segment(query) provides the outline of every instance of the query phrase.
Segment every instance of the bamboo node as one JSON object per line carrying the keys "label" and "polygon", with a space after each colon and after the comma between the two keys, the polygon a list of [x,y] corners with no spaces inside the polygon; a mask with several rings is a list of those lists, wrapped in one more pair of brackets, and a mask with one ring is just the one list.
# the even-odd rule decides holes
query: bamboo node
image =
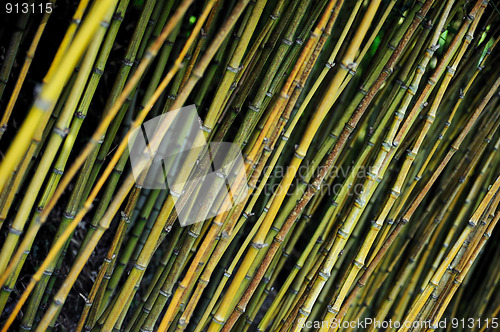
{"label": "bamboo node", "polygon": [[391,68],[384,67],[383,72],[384,72],[389,75],[391,75],[393,73],[393,69]]}
{"label": "bamboo node", "polygon": [[327,69],[332,69],[335,65],[335,64],[333,61],[332,63],[326,62],[325,67],[329,68]]}
{"label": "bamboo node", "polygon": [[2,288],[2,290],[8,293],[11,293],[14,289],[15,288],[10,288],[6,285],[5,284]]}
{"label": "bamboo node", "polygon": [[108,258],[106,257],[102,260],[105,260],[103,261],[109,264],[112,262],[112,258]]}
{"label": "bamboo node", "polygon": [[103,74],[103,70],[101,70],[97,67],[94,67],[92,70],[93,73],[99,75],[97,76],[102,76]]}
{"label": "bamboo node", "polygon": [[125,220],[126,222],[130,222],[130,218],[126,212],[125,211],[121,211],[120,213],[122,220]]}
{"label": "bamboo node", "polygon": [[44,270],[43,273],[43,275],[50,276],[52,276],[53,272],[54,271],[48,270]]}
{"label": "bamboo node", "polygon": [[299,313],[306,317],[309,316],[310,312],[310,311],[305,308],[303,307],[305,306],[301,306],[299,309]]}
{"label": "bamboo node", "polygon": [[206,126],[202,124],[201,126],[200,124],[200,129],[207,133],[210,133],[212,130],[212,128],[206,127]]}
{"label": "bamboo node", "polygon": [[[381,146],[385,152],[389,152],[391,148],[391,144],[387,142],[382,142]],[[368,173],[371,177],[372,174],[374,178],[376,175],[370,172]]]}
{"label": "bamboo node", "polygon": [[455,68],[448,66],[447,67],[447,72],[451,74],[453,76],[456,72]]}
{"label": "bamboo node", "polygon": [[218,320],[216,317],[213,317],[212,320],[214,322],[217,324],[221,325],[225,325],[223,324],[226,322]]}
{"label": "bamboo node", "polygon": [[32,328],[33,327],[28,325],[22,324],[20,325],[20,329],[30,331]]}
{"label": "bamboo node", "polygon": [[143,266],[137,263],[135,263],[133,267],[138,270],[141,270],[142,271],[146,269],[146,266]]}
{"label": "bamboo node", "polygon": [[337,315],[339,312],[338,310],[334,309],[332,305],[328,305],[327,307],[327,311],[333,314],[333,315]]}
{"label": "bamboo node", "polygon": [[[423,17],[420,13],[420,11],[416,13],[415,16],[417,19],[421,21],[424,20],[424,15]],[[425,29],[425,26],[424,27]]]}
{"label": "bamboo node", "polygon": [[242,216],[246,218],[244,219],[247,219],[254,215],[255,214],[250,212],[250,213],[243,212]]}
{"label": "bamboo node", "polygon": [[159,292],[161,295],[168,299],[169,297],[170,299],[171,293],[172,292],[166,292],[162,289],[160,289]]}
{"label": "bamboo node", "polygon": [[314,185],[314,183],[310,183],[312,184],[309,184],[309,187],[313,189],[315,192],[320,190],[321,189],[321,185]]}
{"label": "bamboo node", "polygon": [[258,250],[262,249],[263,248],[268,246],[268,244],[266,243],[260,243],[252,242],[251,246]]}
{"label": "bamboo node", "polygon": [[12,227],[12,226],[10,227],[9,228],[9,233],[13,234],[18,236],[22,234],[22,230],[18,230]]}
{"label": "bamboo node", "polygon": [[119,12],[115,13],[112,17],[112,19],[118,21],[122,22],[124,19],[123,15],[120,13]]}
{"label": "bamboo node", "polygon": [[180,197],[182,193],[178,193],[176,192],[172,189],[169,190],[171,196],[178,198]]}
{"label": "bamboo node", "polygon": [[337,233],[341,239],[342,238],[345,239],[349,237],[349,233],[342,231],[342,229],[339,229],[337,232]]}
{"label": "bamboo node", "polygon": [[[280,238],[282,237],[275,236],[273,239],[273,241],[281,245],[283,243],[284,239]],[[283,251],[283,255],[287,252]]]}
{"label": "bamboo node", "polygon": [[122,64],[126,66],[131,67],[133,66],[133,61],[131,61],[127,59],[123,59],[122,62]]}
{"label": "bamboo node", "polygon": [[361,269],[364,265],[363,263],[356,261],[358,260],[353,260],[353,264],[359,268]]}
{"label": "bamboo node", "polygon": [[253,111],[255,112],[259,112],[260,110],[259,108],[253,105],[249,105],[248,108]]}
{"label": "bamboo node", "polygon": [[415,159],[417,155],[415,152],[409,149],[407,151],[407,158],[410,160],[415,160]]}
{"label": "bamboo node", "polygon": [[62,306],[64,304],[64,300],[54,298],[53,301],[53,303],[57,306]]}
{"label": "bamboo node", "polygon": [[440,45],[438,44],[436,44],[432,46],[428,49],[433,53],[439,49],[440,47]]}
{"label": "bamboo node", "polygon": [[354,126],[351,125],[350,122],[346,122],[344,127],[345,127],[346,130],[350,133],[352,133],[354,130],[355,129]]}
{"label": "bamboo node", "polygon": [[291,41],[285,38],[283,38],[282,41],[282,43],[287,44],[285,45],[291,46],[293,43],[293,41]]}
{"label": "bamboo node", "polygon": [[425,20],[422,24],[423,28],[427,30],[431,30],[433,26],[432,20]]}
{"label": "bamboo node", "polygon": [[372,224],[372,228],[377,229],[375,230],[380,230],[382,226],[382,225],[377,222],[376,220],[372,220],[371,223]]}
{"label": "bamboo node", "polygon": [[[89,141],[95,144],[101,145],[104,141],[104,139],[103,138],[97,139],[96,139],[93,137],[91,137]],[[98,162],[102,163],[103,161],[99,159],[97,159],[96,162]]]}

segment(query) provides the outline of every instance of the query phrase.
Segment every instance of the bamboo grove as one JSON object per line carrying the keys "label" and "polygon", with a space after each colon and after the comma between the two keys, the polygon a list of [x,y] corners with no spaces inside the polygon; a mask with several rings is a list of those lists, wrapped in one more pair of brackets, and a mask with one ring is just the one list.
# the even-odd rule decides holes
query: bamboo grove
{"label": "bamboo grove", "polygon": [[[27,12],[13,2],[4,4],[0,35],[0,287],[0,331],[300,331],[451,331],[500,330],[500,234],[495,228],[500,218],[500,33],[500,5],[490,0],[50,0],[26,0]],[[200,118],[198,137],[211,145],[227,141],[238,149],[191,149],[182,163],[164,162],[160,173],[148,157],[133,165],[129,142],[146,121],[193,104]],[[227,194],[227,178],[236,173],[233,158],[241,152],[245,169],[230,189],[243,196],[239,202]],[[202,182],[216,157],[225,161],[208,183]],[[153,153],[159,150],[163,136],[157,133],[146,142]],[[181,146],[190,129],[180,122],[180,135],[168,144]],[[205,221],[180,225],[181,212]],[[165,132],[174,124],[164,119],[157,126]],[[146,178],[153,178],[158,187],[145,186]]]}

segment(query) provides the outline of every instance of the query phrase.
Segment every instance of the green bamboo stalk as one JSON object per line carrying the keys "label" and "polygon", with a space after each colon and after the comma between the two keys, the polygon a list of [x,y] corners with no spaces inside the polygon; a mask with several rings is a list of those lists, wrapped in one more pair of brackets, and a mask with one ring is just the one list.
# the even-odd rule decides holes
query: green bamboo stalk
{"label": "green bamboo stalk", "polygon": [[[13,65],[23,37],[29,17],[30,12],[25,15],[21,15],[16,23],[15,30],[13,34],[7,50],[8,55],[3,63],[2,67],[0,70],[0,100],[2,97],[8,82]],[[2,120],[2,128],[6,129],[6,120],[4,123]],[[28,1],[28,6],[33,4],[32,0]],[[8,121],[8,115],[7,118]]]}

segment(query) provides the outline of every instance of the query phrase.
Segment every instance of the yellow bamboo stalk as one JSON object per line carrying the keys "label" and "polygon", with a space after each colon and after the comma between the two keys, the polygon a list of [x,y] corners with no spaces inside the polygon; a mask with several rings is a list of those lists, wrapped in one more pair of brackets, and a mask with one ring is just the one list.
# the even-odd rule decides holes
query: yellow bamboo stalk
{"label": "yellow bamboo stalk", "polygon": [[211,132],[214,127],[219,115],[221,114],[224,101],[227,97],[231,84],[233,84],[236,75],[240,70],[240,65],[245,51],[248,45],[265,6],[268,0],[258,0],[255,5],[249,20],[246,25],[235,52],[231,58],[224,74],[213,101],[210,106],[208,113],[203,125],[204,125],[206,131]]}

